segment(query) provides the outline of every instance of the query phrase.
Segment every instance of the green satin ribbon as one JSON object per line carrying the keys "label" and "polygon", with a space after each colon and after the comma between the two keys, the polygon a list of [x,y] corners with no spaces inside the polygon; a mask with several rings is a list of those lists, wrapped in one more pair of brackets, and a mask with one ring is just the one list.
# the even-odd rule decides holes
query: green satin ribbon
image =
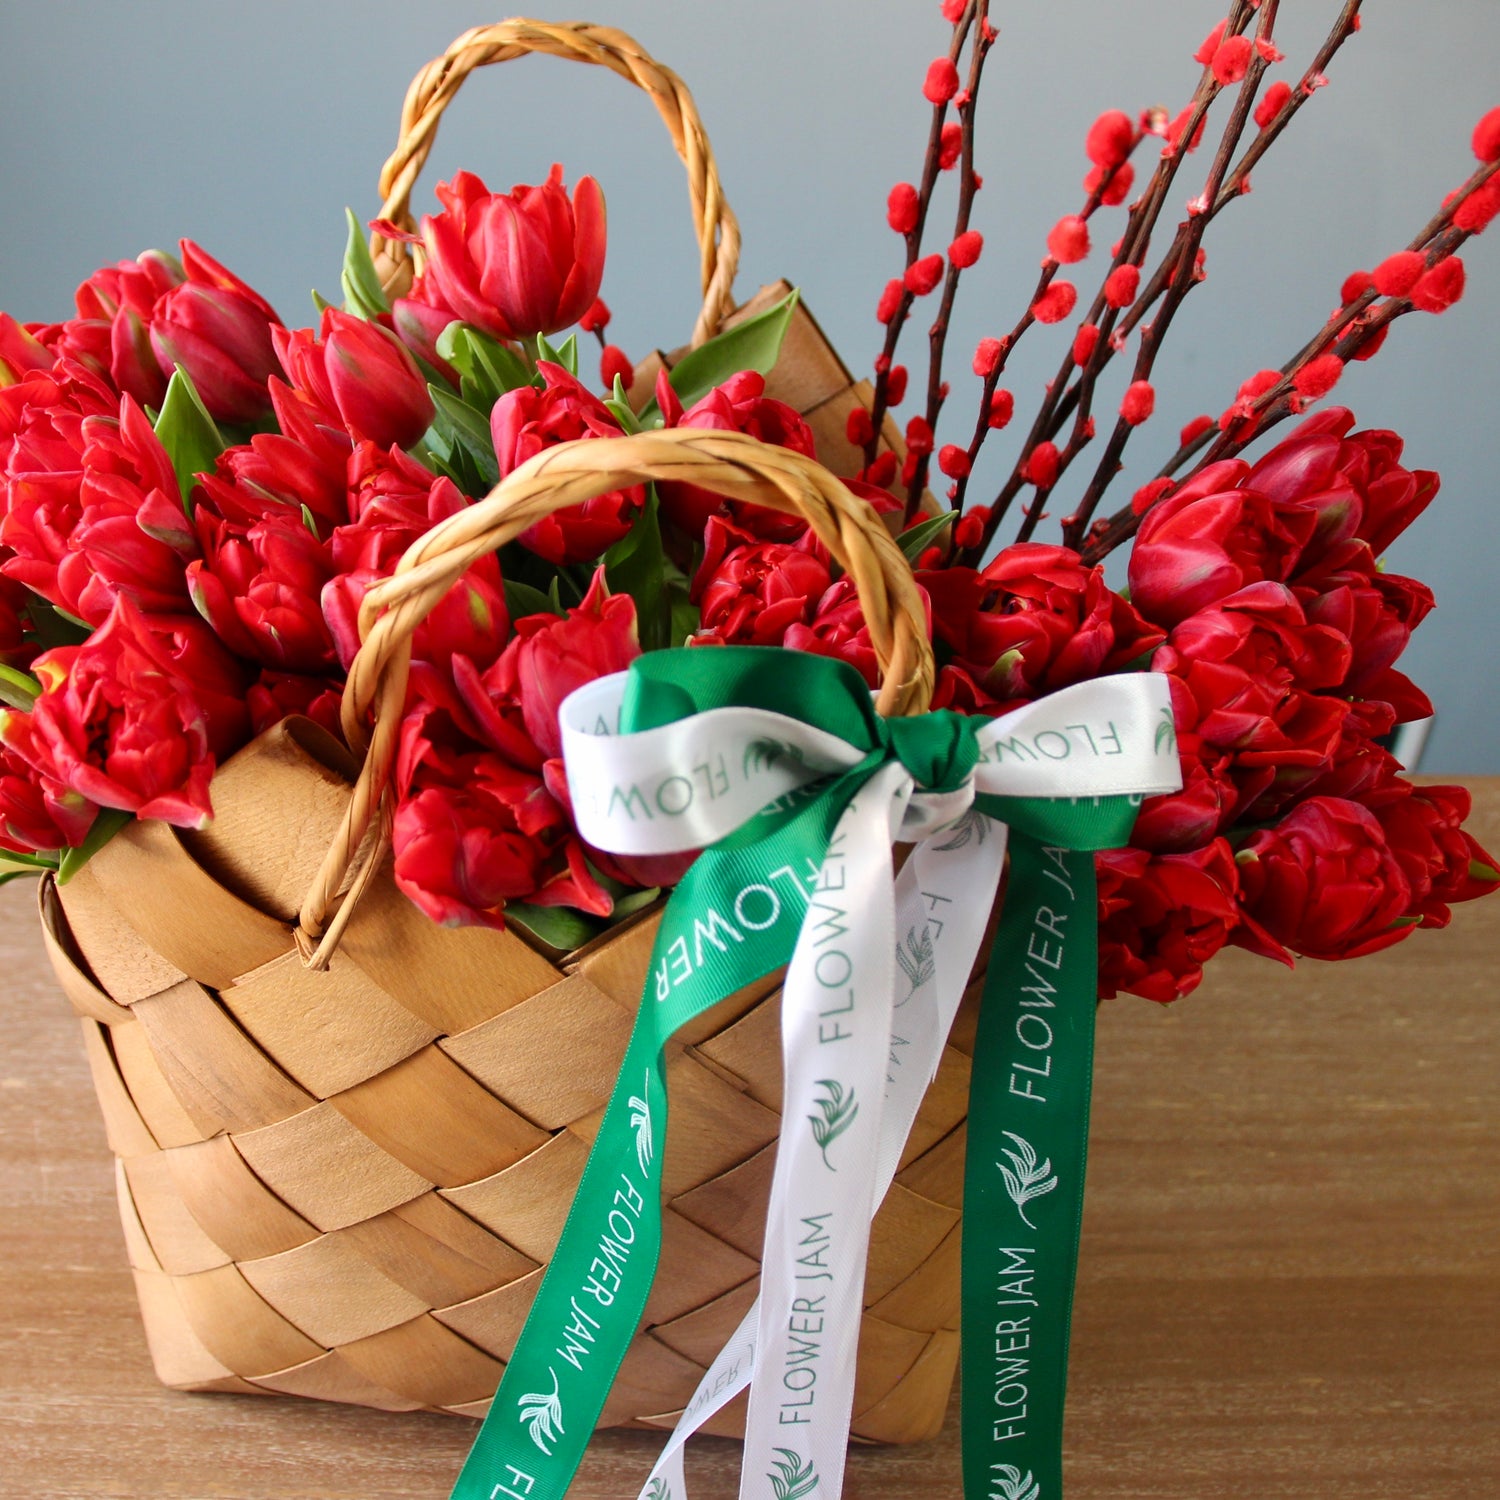
{"label": "green satin ribbon", "polygon": [[[888,760],[900,760],[922,787],[939,792],[960,786],[981,756],[975,736],[982,723],[946,711],[890,721],[876,715],[864,680],[844,662],[797,652],[731,647],[651,652],[633,663],[622,714],[621,733],[653,728],[715,707],[762,707],[840,736],[864,755],[857,764],[787,797],[699,855],[665,906],[636,1023],[572,1207],[494,1401],[452,1492],[453,1500],[563,1500],[648,1300],[660,1248],[661,1164],[667,1119],[664,1055],[670,1036],[724,997],[783,966],[791,955],[816,876],[839,818],[860,787]],[[1020,1246],[1018,1236],[989,1225],[989,1214],[1011,1202],[973,1179],[987,1170],[980,1156],[1015,1145],[1004,1132],[1037,1126],[999,1099],[1008,1052],[1001,1013],[1012,997],[994,999],[1037,918],[1029,895],[1038,875],[1015,872],[990,971],[971,1095],[970,1211],[965,1234],[965,1450],[994,1449],[987,1412],[969,1402],[971,1366],[983,1372],[992,1360],[983,1330],[993,1310],[969,1311],[968,1280],[992,1278],[997,1258],[986,1245]],[[975,805],[1013,825],[1022,862],[1038,836],[1048,845],[1089,849],[1123,843],[1135,814],[1131,798],[1029,799],[979,797]],[[1050,1153],[1061,1184],[1032,1201],[1055,1207],[1080,1196],[1087,1121],[1087,1057],[1072,1032],[1056,1039],[1075,1085],[1070,1115],[1060,1106],[1034,1166]],[[1064,1010],[1092,1014],[1094,993],[1092,864],[1088,856],[1064,855],[1074,894],[1066,912],[1070,941],[1059,980],[1071,987]],[[1060,1441],[1066,1314],[1059,1329],[1047,1334],[1052,1356],[1033,1365],[1050,1385],[1034,1410],[1055,1411],[1051,1442]],[[735,912],[746,941],[721,948],[692,941],[711,912]],[[1048,1239],[1049,1276],[1071,1290],[1076,1228]],[[971,1496],[1007,1495],[987,1470],[965,1486]],[[1041,1448],[1005,1448],[1039,1469]]]}

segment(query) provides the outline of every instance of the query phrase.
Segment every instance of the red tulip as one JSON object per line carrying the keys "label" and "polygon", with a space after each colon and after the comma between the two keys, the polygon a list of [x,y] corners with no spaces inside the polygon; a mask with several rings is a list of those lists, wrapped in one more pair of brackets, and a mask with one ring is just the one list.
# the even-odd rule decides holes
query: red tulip
{"label": "red tulip", "polygon": [[91,624],[100,626],[109,615],[116,595],[123,594],[147,614],[185,613],[190,605],[184,565],[197,554],[197,542],[182,506],[178,482],[171,462],[141,408],[128,395],[122,399],[118,421],[92,416],[83,421],[84,450],[80,517],[70,542],[71,554],[59,567],[60,590],[71,599],[70,610]]}
{"label": "red tulip", "polygon": [[187,580],[193,604],[219,637],[236,655],[282,671],[320,675],[338,664],[333,640],[320,608],[320,596],[333,571],[328,544],[312,534],[300,513],[270,512],[248,527],[216,516],[207,506],[200,506],[194,515],[203,558],[187,565]]}
{"label": "red tulip", "polygon": [[995,703],[1023,702],[1073,683],[1124,670],[1160,643],[1164,635],[1106,584],[1102,568],[1085,566],[1071,549],[1035,543],[1020,543],[1004,548],[981,572],[967,567],[925,571],[918,576],[932,598],[934,638],[951,652],[952,661]]}
{"label": "red tulip", "polygon": [[71,542],[81,522],[86,418],[114,418],[118,411],[118,399],[99,375],[74,362],[64,361],[55,372],[34,372],[13,386],[0,388],[0,544],[12,550],[0,566],[6,575],[59,606],[74,611],[88,572],[74,565],[66,581],[59,576],[75,555]]}
{"label": "red tulip", "polygon": [[[330,547],[334,576],[322,591],[320,604],[346,670],[359,647],[358,612],[369,586],[393,573],[404,552],[438,522],[467,508],[468,502],[449,479],[437,477],[398,448],[386,452],[367,442],[357,448],[350,464],[350,523],[333,531]],[[454,655],[486,667],[499,653],[510,629],[498,559],[491,553],[477,560],[417,629],[412,647],[417,658],[445,664]]]}
{"label": "red tulip", "polygon": [[1122,990],[1166,1003],[1192,991],[1201,982],[1204,966],[1242,927],[1242,914],[1234,901],[1239,887],[1235,863],[1226,842],[1219,838],[1200,851],[1154,855],[1135,848],[1107,851],[1096,855],[1099,903],[1100,997],[1109,999]]}
{"label": "red tulip", "polygon": [[294,388],[311,399],[330,423],[341,423],[355,441],[368,440],[383,448],[408,448],[420,438],[433,419],[434,405],[424,377],[399,340],[382,326],[329,307],[323,313],[320,342],[309,329],[291,332],[279,327],[271,329],[276,352]]}
{"label": "red tulip", "polygon": [[84,797],[40,773],[29,759],[11,745],[31,747],[30,716],[17,711],[0,710],[0,849],[20,853],[46,853],[82,844],[99,810]]}
{"label": "red tulip", "polygon": [[0,735],[40,773],[94,803],[185,826],[202,827],[211,816],[208,787],[217,761],[243,744],[249,730],[242,671],[203,623],[188,616],[146,617],[122,596],[105,624],[83,646],[57,648],[40,656],[33,669],[45,688],[28,715],[7,716]]}
{"label": "red tulip", "polygon": [[[1407,937],[1419,918],[1410,915],[1414,896],[1407,874],[1389,846],[1379,820],[1369,809],[1340,798],[1316,797],[1300,803],[1272,828],[1255,831],[1237,853],[1244,909],[1264,928],[1274,943],[1306,956],[1325,959],[1350,958],[1381,950]],[[1257,951],[1266,951],[1263,943],[1242,932],[1236,940]]]}
{"label": "red tulip", "polygon": [[578,687],[603,676],[624,670],[640,653],[634,602],[629,595],[609,593],[600,567],[580,605],[561,617],[545,614],[531,615],[515,622],[516,634],[485,681],[492,695],[518,702],[528,736],[545,759],[561,756],[561,736],[556,716],[563,700]]}
{"label": "red tulip", "polygon": [[504,340],[557,331],[575,324],[593,304],[601,284],[605,249],[605,210],[602,192],[592,176],[579,179],[571,203],[563,186],[561,165],[554,165],[544,185],[515,187],[511,194],[490,193],[480,178],[464,171],[436,189],[445,211],[423,219],[423,236],[430,254],[425,276],[427,295],[458,318]]}
{"label": "red tulip", "polygon": [[1413,786],[1401,779],[1397,784],[1401,792],[1375,810],[1391,851],[1410,882],[1414,900],[1406,915],[1418,915],[1422,926],[1443,927],[1450,921],[1449,903],[1474,899],[1500,888],[1500,873],[1493,858],[1460,826],[1473,809],[1469,790],[1458,786]]}
{"label": "red tulip", "polygon": [[[684,411],[664,372],[657,378],[656,395],[666,426],[745,433],[771,445],[783,447],[811,458],[816,457],[813,433],[802,417],[788,404],[764,396],[765,378],[752,370],[735,374]],[[710,515],[721,514],[757,537],[782,541],[796,540],[807,528],[799,517],[767,507],[730,499],[693,484],[664,480],[657,485],[663,511],[673,523],[696,539],[701,536]]]}
{"label": "red tulip", "polygon": [[75,297],[79,318],[63,324],[56,349],[87,362],[95,362],[116,388],[142,404],[159,408],[165,394],[170,367],[164,372],[152,347],[149,327],[160,300],[186,279],[183,267],[175,258],[161,251],[148,251],[134,260],[102,268],[78,287]]}
{"label": "red tulip", "polygon": [[[582,438],[620,436],[622,430],[604,404],[563,368],[543,360],[538,367],[545,383],[541,390],[526,385],[501,396],[491,413],[491,432],[502,479],[541,451],[563,442]],[[556,565],[594,561],[625,535],[644,501],[644,487],[630,486],[548,515],[518,536],[520,544]]]}
{"label": "red tulip", "polygon": [[257,293],[191,242],[181,242],[187,280],[161,297],[150,318],[150,342],[163,371],[169,372],[179,365],[186,370],[210,414],[218,420],[241,423],[255,422],[272,411],[267,378],[281,372],[270,330],[281,323],[272,309]]}
{"label": "red tulip", "polygon": [[832,581],[828,563],[810,533],[798,544],[755,540],[752,534],[714,515],[709,518],[705,532],[705,555],[693,584],[693,597],[700,607],[702,627],[699,642],[780,645],[789,626],[809,623]]}
{"label": "red tulip", "polygon": [[305,506],[326,531],[349,521],[346,482],[352,444],[345,430],[329,425],[326,415],[313,401],[273,377],[268,388],[281,432],[255,435],[248,444],[232,446],[220,454],[213,473],[198,476],[206,500],[224,518],[247,527],[267,514],[300,514]]}

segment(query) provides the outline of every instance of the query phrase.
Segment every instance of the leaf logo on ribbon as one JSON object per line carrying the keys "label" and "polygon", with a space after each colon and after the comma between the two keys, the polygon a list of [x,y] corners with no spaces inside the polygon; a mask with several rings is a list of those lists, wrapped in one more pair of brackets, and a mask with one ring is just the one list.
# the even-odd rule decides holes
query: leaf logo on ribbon
{"label": "leaf logo on ribbon", "polygon": [[664,1480],[659,1477],[652,1480],[646,1494],[645,1500],[672,1500],[671,1491]]}
{"label": "leaf logo on ribbon", "polygon": [[992,1465],[992,1475],[1001,1488],[991,1491],[990,1500],[1039,1500],[1041,1490],[1029,1470],[1023,1476],[1020,1470],[1011,1464]]}
{"label": "leaf logo on ribbon", "polygon": [[819,1484],[814,1467],[810,1461],[804,1464],[793,1450],[778,1447],[775,1451],[781,1456],[774,1463],[774,1472],[767,1475],[772,1487],[775,1500],[799,1500],[812,1494]]}
{"label": "leaf logo on ribbon", "polygon": [[982,845],[988,835],[989,818],[977,809],[971,808],[951,826],[950,835],[946,842],[934,846],[935,852],[951,852],[967,846],[971,839]]}
{"label": "leaf logo on ribbon", "polygon": [[852,1123],[858,1112],[854,1090],[845,1091],[841,1084],[831,1079],[818,1080],[818,1087],[827,1090],[827,1096],[814,1099],[822,1115],[807,1115],[811,1124],[813,1137],[822,1152],[825,1165],[831,1170],[837,1170],[828,1159],[827,1152],[829,1147]]}
{"label": "leaf logo on ribbon", "polygon": [[1170,707],[1165,706],[1160,709],[1161,719],[1155,733],[1154,748],[1156,755],[1162,755],[1164,745],[1168,753],[1175,753],[1177,748],[1177,739],[1173,713]]}
{"label": "leaf logo on ribbon", "polygon": [[543,1455],[551,1457],[551,1448],[547,1445],[563,1434],[562,1411],[556,1370],[548,1368],[553,1381],[552,1393],[530,1393],[520,1395],[517,1404],[522,1420],[528,1427],[531,1439]]}
{"label": "leaf logo on ribbon", "polygon": [[909,929],[904,944],[898,943],[896,951],[898,962],[909,980],[910,989],[906,997],[897,1003],[896,1009],[908,1003],[918,990],[935,976],[935,966],[930,928],[924,925],[919,935],[915,926]]}
{"label": "leaf logo on ribbon", "polygon": [[1016,1204],[1022,1220],[1029,1228],[1037,1228],[1026,1215],[1025,1205],[1030,1201],[1053,1191],[1058,1185],[1058,1179],[1053,1175],[1050,1159],[1039,1161],[1035,1150],[1022,1136],[1010,1131],[1003,1131],[1004,1135],[1015,1142],[1017,1150],[1002,1148],[1003,1154],[1011,1160],[1011,1168],[1000,1162],[996,1163],[1002,1173],[1008,1194]]}
{"label": "leaf logo on ribbon", "polygon": [[635,1133],[637,1156],[642,1174],[648,1173],[654,1150],[653,1129],[648,1099],[650,1075],[648,1070],[642,1094],[630,1096],[627,1102],[630,1110],[630,1124]]}

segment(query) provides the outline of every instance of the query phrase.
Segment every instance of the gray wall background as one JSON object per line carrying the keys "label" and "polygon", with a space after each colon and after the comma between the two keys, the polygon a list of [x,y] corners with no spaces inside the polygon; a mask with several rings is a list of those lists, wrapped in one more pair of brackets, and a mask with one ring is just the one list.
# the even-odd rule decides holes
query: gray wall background
{"label": "gray wall background", "polygon": [[[0,306],[25,321],[69,314],[73,286],[99,265],[189,235],[268,295],[288,322],[311,322],[310,286],[336,296],[346,202],[364,219],[376,210],[375,173],[394,141],[402,93],[415,69],[461,31],[500,13],[458,0],[258,0],[0,0]],[[1344,274],[1401,247],[1473,165],[1468,143],[1474,121],[1500,98],[1500,8],[1492,0],[1370,1],[1363,30],[1337,59],[1332,81],[1254,176],[1254,190],[1209,232],[1209,281],[1188,300],[1158,379],[1158,419],[1137,437],[1123,495],[1174,446],[1178,425],[1201,410],[1221,411],[1245,374],[1283,361],[1328,314]],[[594,18],[627,29],[693,85],[745,235],[741,292],[782,275],[797,283],[855,373],[866,372],[877,347],[874,300],[899,263],[899,241],[883,227],[888,185],[918,173],[927,117],[920,78],[947,35],[936,0],[601,0]],[[1455,313],[1403,320],[1376,361],[1350,368],[1337,394],[1366,425],[1398,428],[1412,464],[1442,470],[1445,493],[1393,552],[1390,565],[1433,584],[1440,604],[1403,661],[1439,708],[1424,770],[1500,773],[1495,644],[1500,632],[1500,514],[1494,477],[1500,464],[1500,228],[1469,249],[1470,294]],[[1058,0],[994,8],[1003,35],[988,69],[978,148],[986,183],[975,212],[987,254],[964,282],[950,346],[955,438],[973,420],[968,357],[978,337],[1010,327],[1033,286],[1047,228],[1081,201],[1084,130],[1100,108],[1185,103],[1198,74],[1190,55],[1223,11],[1225,0]],[[465,166],[498,187],[540,179],[553,159],[599,178],[609,199],[611,243],[604,293],[617,314],[611,333],[633,356],[683,340],[695,310],[695,262],[680,171],[649,102],[604,71],[533,58],[474,77],[448,116],[424,186]],[[1301,0],[1282,9],[1283,76],[1297,78],[1338,8],[1334,0]],[[1063,353],[1060,328],[1024,342],[1009,379],[1024,413]],[[1012,448],[998,441],[976,483],[1008,470]],[[925,326],[904,346],[915,371],[925,365]]]}

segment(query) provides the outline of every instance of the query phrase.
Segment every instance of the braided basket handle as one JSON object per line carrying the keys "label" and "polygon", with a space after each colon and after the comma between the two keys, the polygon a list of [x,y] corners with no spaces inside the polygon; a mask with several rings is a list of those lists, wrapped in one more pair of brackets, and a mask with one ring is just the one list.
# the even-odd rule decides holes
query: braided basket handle
{"label": "braided basket handle", "polygon": [[[369,589],[360,612],[361,647],[350,668],[341,711],[346,738],[366,756],[343,823],[301,910],[298,942],[310,967],[325,967],[356,904],[361,885],[379,860],[383,841],[360,848],[370,825],[381,814],[405,705],[413,632],[467,568],[549,514],[621,488],[658,479],[690,482],[737,500],[763,505],[803,518],[854,582],[883,676],[876,709],[889,716],[925,712],[933,690],[935,669],[923,602],[907,561],[875,511],[816,461],[736,432],[680,428],[565,443],[543,451],[506,477],[485,499],[443,521],[407,549],[395,573]],[[358,852],[363,864],[352,890],[328,921]]]}
{"label": "braided basket handle", "polygon": [[[695,348],[716,333],[733,307],[732,287],[739,259],[740,237],[737,220],[723,196],[713,153],[691,94],[682,80],[622,31],[581,22],[554,23],[518,18],[468,30],[418,73],[405,96],[398,146],[380,171],[379,190],[383,199],[379,216],[412,233],[416,226],[410,210],[410,194],[431,150],[443,113],[473,69],[536,52],[608,68],[651,95],[687,171],[695,231],[699,246],[703,302],[691,341]],[[383,285],[391,297],[404,295],[422,264],[422,250],[375,232],[369,244]]]}

